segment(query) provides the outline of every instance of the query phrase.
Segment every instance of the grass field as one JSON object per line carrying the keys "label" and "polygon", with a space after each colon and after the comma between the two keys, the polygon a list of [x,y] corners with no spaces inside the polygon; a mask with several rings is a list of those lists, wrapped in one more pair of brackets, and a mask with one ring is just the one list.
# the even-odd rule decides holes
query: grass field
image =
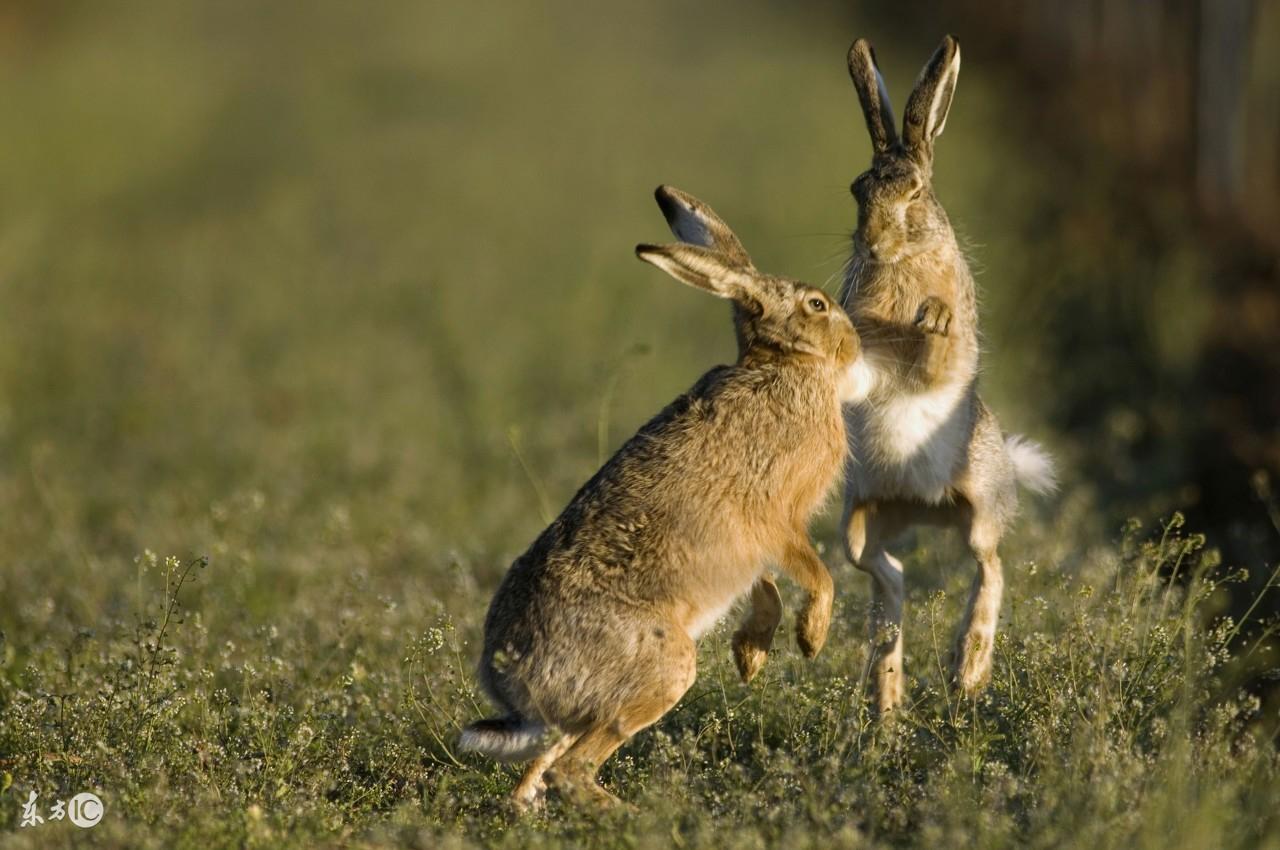
{"label": "grass field", "polygon": [[[607,764],[603,781],[639,812],[585,813],[553,804],[545,815],[514,823],[503,808],[516,771],[453,752],[458,725],[488,713],[472,674],[486,603],[502,572],[615,446],[734,347],[727,309],[633,260],[632,245],[666,235],[651,189],[667,181],[713,202],[764,267],[833,287],[855,213],[846,187],[870,155],[842,60],[853,34],[875,36],[898,100],[938,36],[894,42],[857,15],[835,7],[660,3],[640,12],[550,5],[210,3],[18,3],[0,21],[0,95],[10,115],[0,148],[0,846],[847,847],[1280,848],[1278,718],[1241,687],[1245,674],[1280,670],[1256,623],[1222,618],[1224,585],[1264,593],[1270,571],[1229,565],[1175,514],[1179,497],[1160,466],[1135,469],[1121,462],[1133,412],[1117,404],[1111,437],[1100,442],[1073,433],[1049,387],[1079,395],[1115,384],[1117,365],[1156,357],[1176,374],[1199,332],[1202,259],[1181,239],[1182,213],[1168,202],[1137,244],[1118,224],[1108,168],[1069,173],[1033,144],[1018,97],[969,55],[938,160],[937,188],[981,269],[987,351],[982,391],[1008,427],[1041,438],[1060,457],[1066,487],[1052,503],[1031,504],[1004,549],[1008,589],[993,686],[977,704],[956,702],[939,667],[972,573],[955,540],[923,533],[907,547],[909,709],[889,728],[871,721],[863,705],[867,579],[843,562],[830,514],[813,530],[838,581],[837,618],[824,654],[807,663],[784,630],[766,669],[749,688],[735,679],[725,623],[701,643],[699,681],[676,709]],[[86,832],[65,821],[19,826],[30,791],[45,805],[90,790],[106,802],[104,821]],[[1136,339],[1096,344],[1107,319],[1142,314],[1147,303],[1162,305]],[[1110,488],[1122,489],[1137,521],[1100,509]],[[1084,463],[1115,470],[1106,482],[1077,474]]]}

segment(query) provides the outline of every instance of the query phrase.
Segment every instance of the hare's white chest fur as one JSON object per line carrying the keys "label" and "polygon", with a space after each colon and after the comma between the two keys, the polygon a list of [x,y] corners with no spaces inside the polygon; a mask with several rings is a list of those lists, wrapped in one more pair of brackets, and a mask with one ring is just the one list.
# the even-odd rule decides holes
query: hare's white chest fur
{"label": "hare's white chest fur", "polygon": [[901,388],[884,387],[881,393],[873,388],[868,400],[845,407],[852,458],[849,464],[849,487],[851,495],[860,500],[899,498],[935,503],[943,501],[968,443],[971,427],[970,403],[971,382],[955,381],[914,393],[903,392]]}
{"label": "hare's white chest fur", "polygon": [[[940,454],[930,451],[930,443],[940,443],[939,449],[950,445],[960,449],[966,436],[954,425],[955,415],[966,394],[966,382],[957,383],[934,388],[922,393],[888,398],[879,405],[877,419],[877,452],[890,462],[905,463],[922,454]],[[953,452],[942,451],[943,455],[956,456]]]}

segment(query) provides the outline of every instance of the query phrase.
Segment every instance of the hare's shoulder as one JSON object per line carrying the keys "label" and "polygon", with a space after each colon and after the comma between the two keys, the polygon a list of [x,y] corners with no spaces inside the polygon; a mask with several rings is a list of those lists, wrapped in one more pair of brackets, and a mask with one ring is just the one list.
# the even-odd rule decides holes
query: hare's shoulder
{"label": "hare's shoulder", "polygon": [[694,386],[670,403],[638,430],[588,481],[583,484],[558,517],[541,534],[522,559],[528,567],[571,555],[582,547],[611,549],[617,554],[632,552],[635,539],[654,518],[656,495],[664,490],[663,484],[670,476],[683,474],[679,458],[687,452],[688,445],[699,437],[735,383],[734,379],[742,370],[734,366],[719,366],[704,374]]}
{"label": "hare's shoulder", "polygon": [[688,390],[671,402],[639,429],[635,436],[620,449],[615,459],[626,458],[645,447],[658,447],[665,443],[684,439],[703,423],[724,410],[726,405],[739,403],[733,397],[748,391],[753,377],[750,371],[736,365],[722,365],[709,370]]}

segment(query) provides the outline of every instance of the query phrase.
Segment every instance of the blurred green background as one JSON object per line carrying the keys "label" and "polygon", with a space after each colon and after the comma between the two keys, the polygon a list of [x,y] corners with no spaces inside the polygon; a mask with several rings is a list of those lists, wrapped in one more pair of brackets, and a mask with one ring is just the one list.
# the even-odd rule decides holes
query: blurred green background
{"label": "blurred green background", "polygon": [[[200,548],[203,530],[190,519],[213,502],[256,491],[297,519],[339,510],[424,534],[436,543],[510,554],[540,529],[539,503],[512,441],[556,510],[598,464],[602,423],[607,450],[734,348],[725,309],[634,261],[633,244],[667,236],[650,192],[661,181],[688,188],[720,208],[764,266],[835,288],[855,210],[845,187],[869,153],[842,57],[859,18],[835,7],[798,14],[781,7],[656,7],[643,14],[548,3],[535,7],[241,3],[92,5],[34,7],[11,18],[2,94],[16,120],[1,139],[0,372],[3,381],[4,545],[40,574],[130,557],[144,545],[167,551]],[[940,159],[938,186],[959,226],[977,238],[987,300],[990,390],[1009,424],[1054,439],[1024,390],[1045,379],[1032,329],[1056,318],[1025,307],[1054,283],[1034,275],[1032,255],[998,235],[1042,186],[1035,165],[999,127],[1016,121],[1017,101],[1002,101],[975,60]],[[933,34],[885,55],[900,90],[932,48]],[[757,38],[725,38],[730,21]]]}

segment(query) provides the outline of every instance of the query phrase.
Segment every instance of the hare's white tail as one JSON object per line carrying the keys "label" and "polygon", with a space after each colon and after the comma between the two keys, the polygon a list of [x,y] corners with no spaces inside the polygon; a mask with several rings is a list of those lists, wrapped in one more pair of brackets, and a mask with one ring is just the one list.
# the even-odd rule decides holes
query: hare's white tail
{"label": "hare's white tail", "polygon": [[470,724],[462,730],[458,745],[460,750],[466,752],[478,752],[502,762],[513,762],[529,760],[540,753],[545,748],[544,739],[548,730],[545,724],[514,715],[506,717],[480,720]]}
{"label": "hare's white tail", "polygon": [[1056,491],[1058,484],[1056,472],[1052,458],[1042,446],[1020,435],[1009,435],[1005,440],[1006,452],[1014,468],[1016,478],[1019,484],[1034,493],[1042,495]]}

